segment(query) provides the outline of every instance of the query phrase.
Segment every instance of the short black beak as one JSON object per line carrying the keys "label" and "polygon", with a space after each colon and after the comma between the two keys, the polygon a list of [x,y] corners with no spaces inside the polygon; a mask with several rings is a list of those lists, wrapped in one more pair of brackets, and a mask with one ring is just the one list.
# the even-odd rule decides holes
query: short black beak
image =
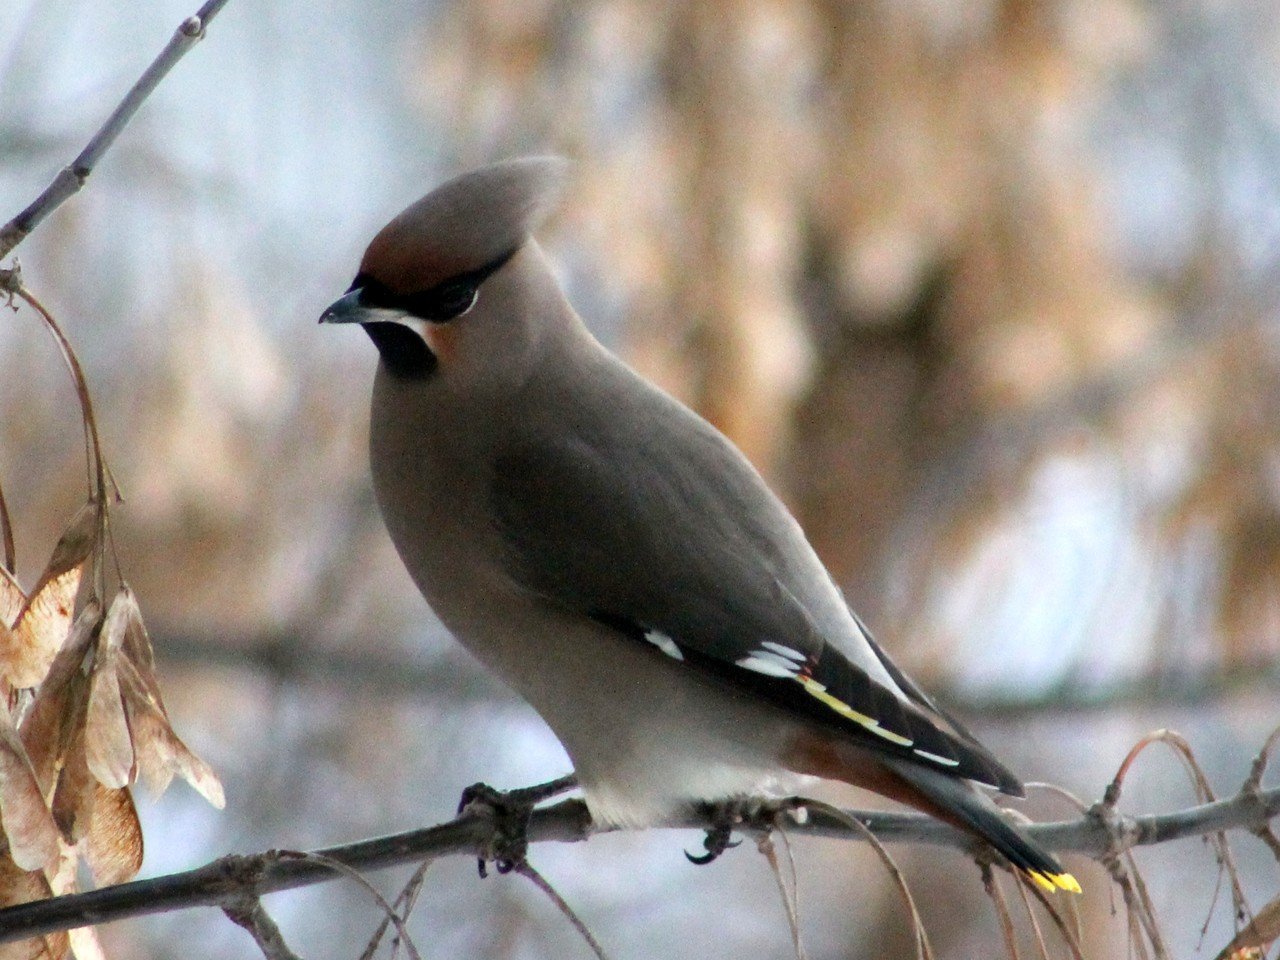
{"label": "short black beak", "polygon": [[333,303],[323,312],[319,319],[319,323],[359,323],[366,322],[371,319],[369,309],[360,299],[363,289],[358,287],[351,290]]}

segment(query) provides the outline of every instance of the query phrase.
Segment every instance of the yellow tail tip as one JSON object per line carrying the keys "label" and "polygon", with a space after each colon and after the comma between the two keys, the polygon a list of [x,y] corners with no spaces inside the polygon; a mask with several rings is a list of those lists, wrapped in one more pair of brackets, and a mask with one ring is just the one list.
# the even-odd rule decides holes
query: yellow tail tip
{"label": "yellow tail tip", "polygon": [[1054,874],[1044,873],[1037,871],[1027,871],[1028,876],[1039,886],[1047,892],[1053,892],[1059,889],[1072,893],[1078,894],[1082,893],[1082,889],[1076,879],[1070,873]]}

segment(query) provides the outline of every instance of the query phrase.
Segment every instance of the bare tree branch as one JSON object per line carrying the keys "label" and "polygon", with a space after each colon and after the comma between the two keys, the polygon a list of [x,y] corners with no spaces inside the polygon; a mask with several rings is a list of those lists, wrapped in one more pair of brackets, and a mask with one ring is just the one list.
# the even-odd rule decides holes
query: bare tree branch
{"label": "bare tree branch", "polygon": [[72,163],[61,170],[47,188],[30,204],[0,230],[0,261],[6,257],[54,210],[81,189],[103,154],[108,150],[145,100],[178,61],[203,38],[208,25],[228,0],[206,0],[197,13],[183,21],[168,43],[142,75]]}
{"label": "bare tree branch", "polygon": [[[372,870],[421,861],[424,857],[475,856],[493,843],[494,821],[483,813],[471,812],[434,827],[324,849],[315,857],[272,851],[250,856],[227,856],[194,870],[16,906],[0,910],[0,944],[76,927],[198,906],[227,907],[268,893],[331,880],[341,876],[323,862],[330,859],[357,870]],[[1099,804],[1076,820],[1028,825],[1024,829],[1036,842],[1051,850],[1081,854],[1100,861],[1112,860],[1125,850],[1231,829],[1256,830],[1280,814],[1280,788],[1256,791],[1246,788],[1234,797],[1166,814],[1127,816]],[[787,833],[865,841],[867,837],[847,823],[855,818],[882,842],[922,843],[977,851],[977,840],[923,814],[857,811],[825,812],[815,804],[801,823],[787,823]],[[534,811],[528,829],[529,842],[579,842],[603,830],[593,824],[582,800],[570,799]],[[773,828],[779,811],[796,810],[797,801],[760,803],[761,814],[740,824],[743,831],[762,833]],[[708,829],[714,818],[710,813],[692,813],[663,825],[672,828]]]}

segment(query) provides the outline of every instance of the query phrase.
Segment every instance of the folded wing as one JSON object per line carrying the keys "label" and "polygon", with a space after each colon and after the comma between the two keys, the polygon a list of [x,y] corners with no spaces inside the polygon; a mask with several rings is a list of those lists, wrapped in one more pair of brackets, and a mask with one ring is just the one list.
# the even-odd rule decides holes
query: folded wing
{"label": "folded wing", "polygon": [[[958,724],[944,715],[888,658],[846,607],[794,521],[738,452],[704,422],[659,394],[647,409],[592,426],[589,421],[532,433],[494,460],[490,499],[513,578],[546,599],[594,618],[679,663],[751,692],[774,707],[844,734],[871,749],[1020,794],[1021,784]],[[678,429],[664,429],[663,418],[684,418]]]}

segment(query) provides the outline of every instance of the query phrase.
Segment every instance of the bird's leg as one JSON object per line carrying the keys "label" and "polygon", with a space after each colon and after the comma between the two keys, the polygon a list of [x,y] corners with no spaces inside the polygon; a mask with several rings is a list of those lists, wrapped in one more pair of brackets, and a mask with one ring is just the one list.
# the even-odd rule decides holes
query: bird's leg
{"label": "bird's leg", "polygon": [[784,813],[788,813],[800,823],[805,819],[808,801],[801,797],[791,797],[783,799],[770,799],[758,797],[738,797],[721,801],[699,804],[699,812],[706,816],[711,824],[703,841],[705,853],[696,855],[685,852],[686,857],[697,866],[711,863],[727,850],[740,845],[741,841],[731,842],[733,829],[744,829],[768,833],[776,826]]}
{"label": "bird's leg", "polygon": [[484,783],[473,784],[463,791],[458,806],[458,814],[475,814],[489,819],[492,824],[492,831],[478,859],[478,872],[482,878],[487,876],[487,862],[492,861],[501,875],[510,872],[524,863],[527,852],[527,830],[533,810],[540,802],[573,789],[578,785],[576,775],[570,774],[542,784],[506,791],[500,791]]}
{"label": "bird's leg", "polygon": [[740,845],[741,841],[732,841],[732,831],[750,817],[754,809],[754,802],[749,798],[732,798],[728,800],[699,804],[700,812],[707,816],[712,826],[706,829],[703,843],[705,854],[695,855],[685,851],[686,858],[695,865],[706,865],[714,861],[727,850]]}
{"label": "bird's leg", "polygon": [[727,850],[740,845],[742,840],[732,841],[732,824],[726,822],[717,824],[707,830],[703,842],[705,854],[696,855],[685,851],[686,858],[695,865],[706,865],[711,863]]}
{"label": "bird's leg", "polygon": [[543,801],[567,792],[578,787],[577,775],[572,773],[550,781],[524,788],[519,788],[507,792],[507,796],[519,802],[535,806]]}

